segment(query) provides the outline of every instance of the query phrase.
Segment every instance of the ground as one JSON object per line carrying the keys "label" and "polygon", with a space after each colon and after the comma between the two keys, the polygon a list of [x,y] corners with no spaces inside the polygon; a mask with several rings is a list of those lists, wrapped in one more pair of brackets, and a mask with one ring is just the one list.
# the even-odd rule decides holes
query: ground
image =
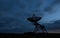
{"label": "ground", "polygon": [[54,33],[36,33],[32,32],[28,32],[23,34],[19,34],[7,33],[0,33],[0,37],[3,38],[13,38],[11,37],[16,38],[54,38],[54,37],[58,38],[59,35],[60,37],[60,34]]}

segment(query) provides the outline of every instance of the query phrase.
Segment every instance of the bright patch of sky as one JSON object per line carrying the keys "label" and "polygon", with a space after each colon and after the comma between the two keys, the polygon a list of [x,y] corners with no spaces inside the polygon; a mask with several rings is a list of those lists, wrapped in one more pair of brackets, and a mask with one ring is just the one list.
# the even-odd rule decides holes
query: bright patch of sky
{"label": "bright patch of sky", "polygon": [[50,23],[57,20],[60,20],[60,5],[58,4],[54,6],[53,7],[53,13],[52,14],[46,13],[44,15],[43,19],[41,21],[45,23]]}

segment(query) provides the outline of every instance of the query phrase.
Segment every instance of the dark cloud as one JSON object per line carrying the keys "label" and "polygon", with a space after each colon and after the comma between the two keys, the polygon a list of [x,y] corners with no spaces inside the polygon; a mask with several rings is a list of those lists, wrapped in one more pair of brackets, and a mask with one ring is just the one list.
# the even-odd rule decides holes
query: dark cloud
{"label": "dark cloud", "polygon": [[46,7],[44,11],[48,12],[52,11],[52,8],[50,7]]}
{"label": "dark cloud", "polygon": [[44,11],[49,13],[53,13],[55,12],[50,12],[54,10],[53,7],[58,4],[60,4],[60,0],[55,0],[48,5],[50,6],[46,6],[44,9]]}
{"label": "dark cloud", "polygon": [[60,0],[56,0],[55,3],[60,3]]}
{"label": "dark cloud", "polygon": [[[0,18],[0,32],[3,33],[15,33],[13,32],[18,33],[23,32],[32,31],[33,29],[32,25],[30,24],[31,25],[27,25],[30,23],[26,24],[28,23],[24,23],[23,18],[21,21],[17,19],[9,17],[4,17]],[[30,30],[29,31],[29,29],[30,29]]]}
{"label": "dark cloud", "polygon": [[24,10],[25,7],[26,9],[26,4],[20,1],[17,1],[17,5],[22,9]]}
{"label": "dark cloud", "polygon": [[0,3],[0,11],[7,11],[12,9],[13,4],[12,0],[5,0],[7,1],[1,0]]}
{"label": "dark cloud", "polygon": [[53,22],[55,23],[51,23],[45,24],[47,29],[50,30],[60,29],[60,20],[56,20],[56,21]]}
{"label": "dark cloud", "polygon": [[8,25],[14,21],[17,21],[15,19],[7,17],[3,17],[1,18],[0,19],[0,26],[1,28],[4,27],[10,26]]}

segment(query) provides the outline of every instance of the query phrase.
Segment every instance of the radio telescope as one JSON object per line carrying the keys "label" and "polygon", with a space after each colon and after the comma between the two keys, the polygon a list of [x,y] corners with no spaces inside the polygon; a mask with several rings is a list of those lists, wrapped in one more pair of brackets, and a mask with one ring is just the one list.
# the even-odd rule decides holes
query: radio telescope
{"label": "radio telescope", "polygon": [[41,29],[43,33],[48,33],[44,25],[39,24],[38,21],[42,19],[42,17],[38,17],[33,13],[34,14],[30,17],[26,19],[29,21],[35,26],[34,31],[35,32],[36,32],[40,29]]}

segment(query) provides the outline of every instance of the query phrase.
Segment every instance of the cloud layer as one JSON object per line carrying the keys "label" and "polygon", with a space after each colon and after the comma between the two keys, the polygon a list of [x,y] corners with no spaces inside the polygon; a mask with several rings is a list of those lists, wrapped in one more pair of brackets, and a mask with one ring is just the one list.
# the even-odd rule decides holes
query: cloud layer
{"label": "cloud layer", "polygon": [[[26,17],[27,18],[31,16],[33,12],[38,16],[42,16],[41,22],[40,20],[39,22],[43,24],[44,23],[50,23],[54,22],[53,23],[55,22],[53,21],[60,20],[60,16],[59,18],[60,14],[59,16],[60,12],[60,4],[59,6],[60,2],[59,4],[60,1],[58,0],[0,0],[0,29],[1,31],[0,32],[5,32],[3,31],[10,32],[22,32],[33,31],[34,26],[28,21],[27,21]],[[54,27],[55,29],[56,26],[55,25],[53,26],[52,25],[51,23],[51,26],[48,26],[49,29],[53,27]],[[58,26],[59,28],[59,25]]]}

